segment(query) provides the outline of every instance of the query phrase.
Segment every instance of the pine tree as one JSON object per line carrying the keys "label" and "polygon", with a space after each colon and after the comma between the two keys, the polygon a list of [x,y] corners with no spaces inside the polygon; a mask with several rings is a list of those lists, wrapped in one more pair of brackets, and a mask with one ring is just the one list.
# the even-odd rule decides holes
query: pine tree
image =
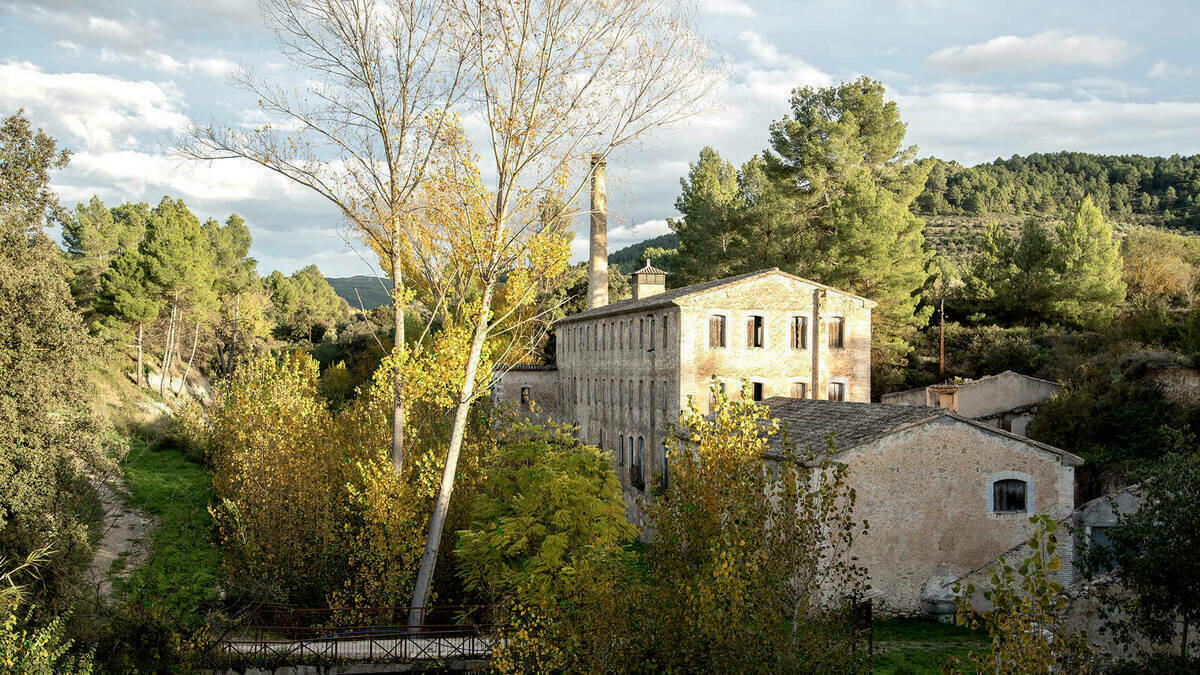
{"label": "pine tree", "polygon": [[1061,284],[1054,307],[1056,314],[1065,321],[1092,328],[1107,326],[1112,320],[1120,303],[1124,302],[1126,289],[1122,276],[1123,267],[1118,243],[1114,240],[1112,227],[1108,224],[1090,197],[1085,197],[1076,208],[1074,214],[1056,228],[1058,248],[1056,266],[1060,275]]}
{"label": "pine tree", "polygon": [[873,314],[873,363],[882,376],[893,374],[911,348],[907,342],[928,320],[930,308],[919,308],[919,292],[928,277],[925,267],[932,254],[924,244],[923,221],[911,214],[911,205],[924,186],[930,166],[913,164],[916,146],[902,147],[906,129],[895,102],[886,100],[883,84],[865,77],[827,89],[800,88],[793,91],[791,115],[770,125],[771,151],[764,153],[765,162],[778,187],[794,201],[794,227],[807,229],[814,241],[812,247],[795,249],[789,271],[874,299],[880,304]]}
{"label": "pine tree", "polygon": [[680,179],[681,193],[674,205],[684,218],[669,220],[669,224],[679,237],[681,283],[685,285],[728,276],[741,268],[739,252],[742,235],[735,223],[738,190],[737,175],[732,164],[722,159],[716,150],[707,146],[700,151],[699,161],[690,164],[688,176]]}
{"label": "pine tree", "polygon": [[147,223],[146,234],[140,248],[142,262],[145,266],[148,280],[158,289],[160,296],[171,308],[166,334],[161,370],[160,395],[165,396],[170,367],[176,355],[175,345],[177,324],[181,307],[192,300],[199,306],[206,306],[211,292],[214,272],[211,249],[199,221],[181,200],[165,197],[151,213]]}
{"label": "pine tree", "polygon": [[137,360],[135,378],[139,387],[145,386],[143,362],[145,324],[155,321],[161,310],[161,305],[155,289],[149,280],[139,251],[135,248],[124,252],[117,257],[100,278],[96,299],[95,309],[100,313],[115,317],[136,327]]}

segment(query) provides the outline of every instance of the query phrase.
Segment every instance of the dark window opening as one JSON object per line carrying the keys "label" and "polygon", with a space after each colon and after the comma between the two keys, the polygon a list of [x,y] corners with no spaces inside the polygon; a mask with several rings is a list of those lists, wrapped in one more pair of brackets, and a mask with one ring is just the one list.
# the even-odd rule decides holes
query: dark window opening
{"label": "dark window opening", "polygon": [[1018,479],[1004,479],[996,481],[993,485],[993,512],[1026,512],[1026,482]]}
{"label": "dark window opening", "polygon": [[839,349],[844,348],[845,335],[844,334],[844,318],[838,317],[829,319],[828,327],[829,331],[828,340],[828,344],[829,348],[834,348]]}
{"label": "dark window opening", "polygon": [[747,346],[751,348],[760,348],[764,347],[765,336],[764,335],[764,317],[756,316],[748,318],[747,325]]}
{"label": "dark window opening", "polygon": [[763,400],[764,396],[764,383],[758,382],[753,382],[753,401],[759,401]]}
{"label": "dark window opening", "polygon": [[625,464],[625,436],[619,436],[619,444],[618,465],[623,467]]}
{"label": "dark window opening", "polygon": [[530,387],[520,387],[520,403],[522,407],[528,407],[530,400]]}
{"label": "dark window opening", "polygon": [[801,316],[794,316],[792,323],[792,349],[807,349],[807,317]]}
{"label": "dark window opening", "polygon": [[721,315],[715,315],[710,317],[709,322],[709,348],[724,348],[726,345],[726,318]]}
{"label": "dark window opening", "polygon": [[662,347],[665,349],[668,345],[668,315],[663,315],[662,330]]}

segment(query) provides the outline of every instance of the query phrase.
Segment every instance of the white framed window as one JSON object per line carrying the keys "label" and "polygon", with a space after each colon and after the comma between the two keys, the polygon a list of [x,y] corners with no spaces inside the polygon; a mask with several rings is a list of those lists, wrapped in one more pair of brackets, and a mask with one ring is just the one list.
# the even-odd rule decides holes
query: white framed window
{"label": "white framed window", "polygon": [[792,349],[799,350],[807,349],[808,325],[808,320],[807,316],[799,315],[792,316],[791,327],[791,345]]}
{"label": "white framed window", "polygon": [[1028,473],[1015,471],[1003,471],[992,474],[988,479],[986,489],[987,511],[993,514],[1016,514],[1029,515],[1034,513],[1034,484],[1032,478]]}
{"label": "white framed window", "polygon": [[710,348],[725,348],[727,345],[727,321],[724,315],[715,314],[710,316],[708,321],[709,335],[708,343]]}
{"label": "white framed window", "polygon": [[828,347],[832,349],[843,349],[845,345],[845,321],[844,317],[831,317],[827,320],[828,336]]}
{"label": "white framed window", "polygon": [[747,317],[747,339],[746,344],[747,348],[754,348],[758,349],[765,348],[766,344],[765,317],[758,315],[752,315]]}

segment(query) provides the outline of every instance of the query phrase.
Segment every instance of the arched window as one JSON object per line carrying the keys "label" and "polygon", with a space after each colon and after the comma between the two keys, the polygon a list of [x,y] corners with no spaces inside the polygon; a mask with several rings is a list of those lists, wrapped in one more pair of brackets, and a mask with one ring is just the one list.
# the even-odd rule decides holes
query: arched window
{"label": "arched window", "polygon": [[1013,471],[1005,471],[996,473],[989,477],[987,495],[988,511],[996,514],[1013,513],[1028,514],[1033,513],[1034,497],[1033,483],[1030,475],[1026,473]]}

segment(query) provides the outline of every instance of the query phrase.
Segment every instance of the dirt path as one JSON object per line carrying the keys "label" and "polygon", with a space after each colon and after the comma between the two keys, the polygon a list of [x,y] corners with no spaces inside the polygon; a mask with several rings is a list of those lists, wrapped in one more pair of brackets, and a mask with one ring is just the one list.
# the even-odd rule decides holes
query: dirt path
{"label": "dirt path", "polygon": [[[102,535],[96,545],[94,556],[87,574],[88,583],[96,588],[100,598],[107,599],[112,594],[113,576],[127,577],[130,571],[144,562],[147,555],[145,539],[153,527],[153,521],[138,510],[128,506],[122,494],[124,488],[119,479],[110,479],[97,485],[104,514]],[[113,562],[123,558],[125,563],[118,572],[112,572]]]}

